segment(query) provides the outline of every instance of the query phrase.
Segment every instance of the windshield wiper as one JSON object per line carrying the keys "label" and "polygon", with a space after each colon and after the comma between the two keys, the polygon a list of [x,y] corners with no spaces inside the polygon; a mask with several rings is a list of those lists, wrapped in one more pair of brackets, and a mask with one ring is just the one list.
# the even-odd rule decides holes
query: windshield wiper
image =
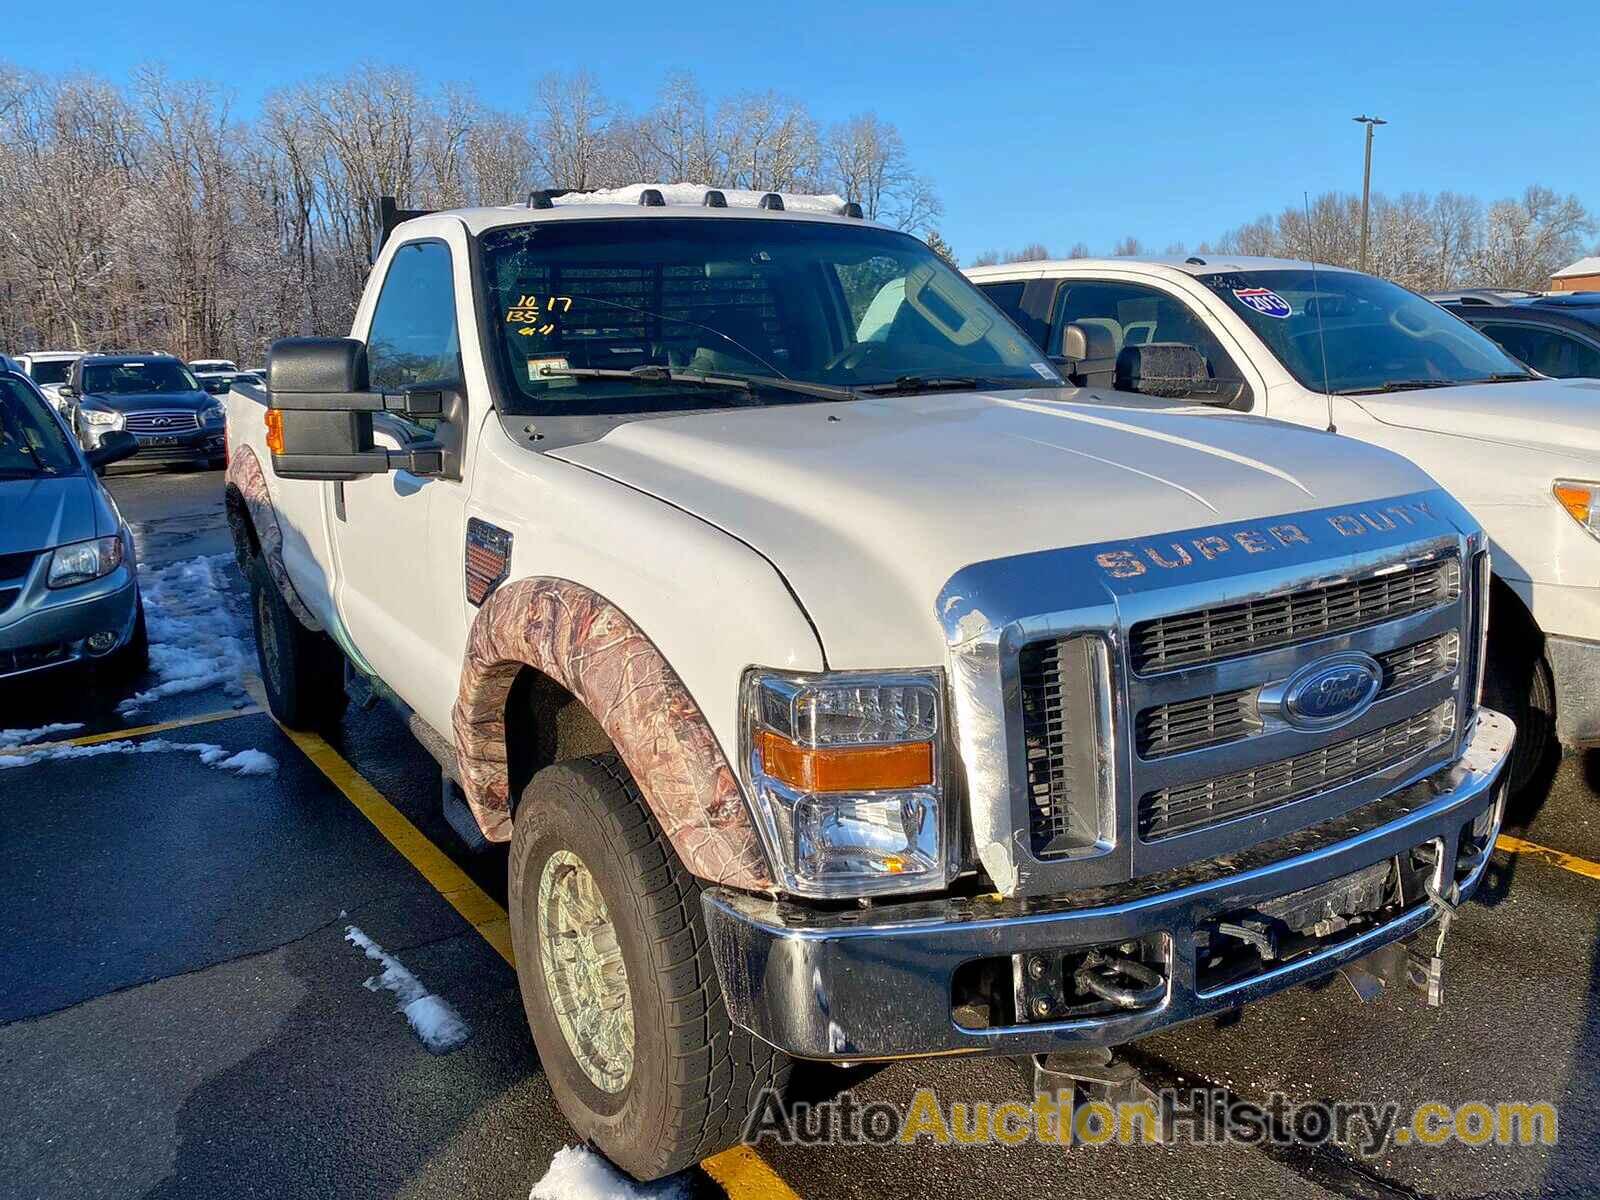
{"label": "windshield wiper", "polygon": [[1434,379],[1391,380],[1377,386],[1341,389],[1335,390],[1334,395],[1358,395],[1461,386],[1461,381]]}
{"label": "windshield wiper", "polygon": [[850,389],[783,378],[732,373],[704,373],[679,370],[661,365],[647,364],[628,369],[586,368],[541,368],[538,373],[541,378],[589,378],[616,379],[641,384],[668,382],[715,388],[735,389],[750,394],[761,388],[786,391],[831,400],[855,400],[859,395]]}
{"label": "windshield wiper", "polygon": [[1537,378],[1531,373],[1496,373],[1470,382],[1477,383],[1491,383],[1521,381],[1527,381]]}
{"label": "windshield wiper", "polygon": [[888,382],[857,387],[857,392],[864,395],[881,396],[915,392],[930,392],[948,390],[974,390],[983,386],[983,381],[975,377],[906,374]]}

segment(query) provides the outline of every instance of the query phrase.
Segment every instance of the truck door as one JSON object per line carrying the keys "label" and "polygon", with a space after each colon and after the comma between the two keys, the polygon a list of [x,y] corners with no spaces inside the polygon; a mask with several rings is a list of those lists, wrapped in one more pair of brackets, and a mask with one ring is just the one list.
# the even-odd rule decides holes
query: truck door
{"label": "truck door", "polygon": [[[337,597],[342,618],[361,656],[397,694],[438,728],[448,729],[448,708],[438,714],[438,696],[453,693],[460,666],[462,634],[460,606],[446,600],[460,592],[459,571],[442,568],[440,553],[461,541],[459,514],[465,509],[465,482],[397,470],[334,486],[328,491],[329,517],[337,558]],[[365,333],[371,388],[395,393],[412,384],[463,388],[456,302],[456,259],[465,255],[440,238],[404,242],[391,254],[366,330],[358,313],[355,337]],[[392,448],[432,437],[434,423],[381,414],[374,422],[375,440]]]}

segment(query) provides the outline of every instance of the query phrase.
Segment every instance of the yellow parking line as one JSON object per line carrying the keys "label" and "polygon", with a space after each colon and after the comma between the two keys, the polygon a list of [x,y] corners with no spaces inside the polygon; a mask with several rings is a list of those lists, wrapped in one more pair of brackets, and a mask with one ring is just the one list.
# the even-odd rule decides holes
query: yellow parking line
{"label": "yellow parking line", "polygon": [[[279,724],[281,730],[419,872],[508,963],[514,965],[508,913],[380,793],[322,737],[314,733],[291,730]],[[754,1150],[741,1145],[704,1160],[700,1165],[722,1187],[729,1200],[796,1200],[800,1198]]]}
{"label": "yellow parking line", "polygon": [[156,724],[20,746],[0,749],[0,754],[18,755],[65,745],[86,746],[150,735],[257,714],[263,710],[253,705],[244,708],[189,717]]}
{"label": "yellow parking line", "polygon": [[1590,879],[1600,880],[1600,864],[1507,834],[1501,834],[1497,841],[1497,848],[1512,854],[1532,858]]}

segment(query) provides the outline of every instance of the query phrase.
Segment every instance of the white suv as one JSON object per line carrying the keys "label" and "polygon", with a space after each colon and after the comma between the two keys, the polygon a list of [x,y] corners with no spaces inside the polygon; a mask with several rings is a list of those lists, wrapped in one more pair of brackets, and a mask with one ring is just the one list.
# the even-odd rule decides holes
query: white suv
{"label": "white suv", "polygon": [[1512,358],[1491,340],[1436,305],[1394,284],[1359,272],[1295,261],[1227,256],[1183,259],[1124,258],[1034,262],[970,270],[969,278],[1010,313],[1073,379],[1109,401],[1144,406],[1182,402],[1227,416],[1248,413],[1342,433],[1401,453],[1419,464],[1471,510],[1492,539],[1494,576],[1488,700],[1513,717],[1521,733],[1510,771],[1517,786],[1531,781],[1555,738],[1568,747],[1600,746],[1600,465],[1600,381],[1545,379]]}

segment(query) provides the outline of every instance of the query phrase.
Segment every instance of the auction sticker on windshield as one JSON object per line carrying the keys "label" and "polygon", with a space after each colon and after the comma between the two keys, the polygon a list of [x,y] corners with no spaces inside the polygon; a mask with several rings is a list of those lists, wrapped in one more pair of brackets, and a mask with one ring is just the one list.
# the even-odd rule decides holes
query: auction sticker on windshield
{"label": "auction sticker on windshield", "polygon": [[1237,300],[1264,316],[1280,319],[1286,319],[1292,315],[1292,308],[1288,301],[1269,288],[1233,288],[1232,293]]}

